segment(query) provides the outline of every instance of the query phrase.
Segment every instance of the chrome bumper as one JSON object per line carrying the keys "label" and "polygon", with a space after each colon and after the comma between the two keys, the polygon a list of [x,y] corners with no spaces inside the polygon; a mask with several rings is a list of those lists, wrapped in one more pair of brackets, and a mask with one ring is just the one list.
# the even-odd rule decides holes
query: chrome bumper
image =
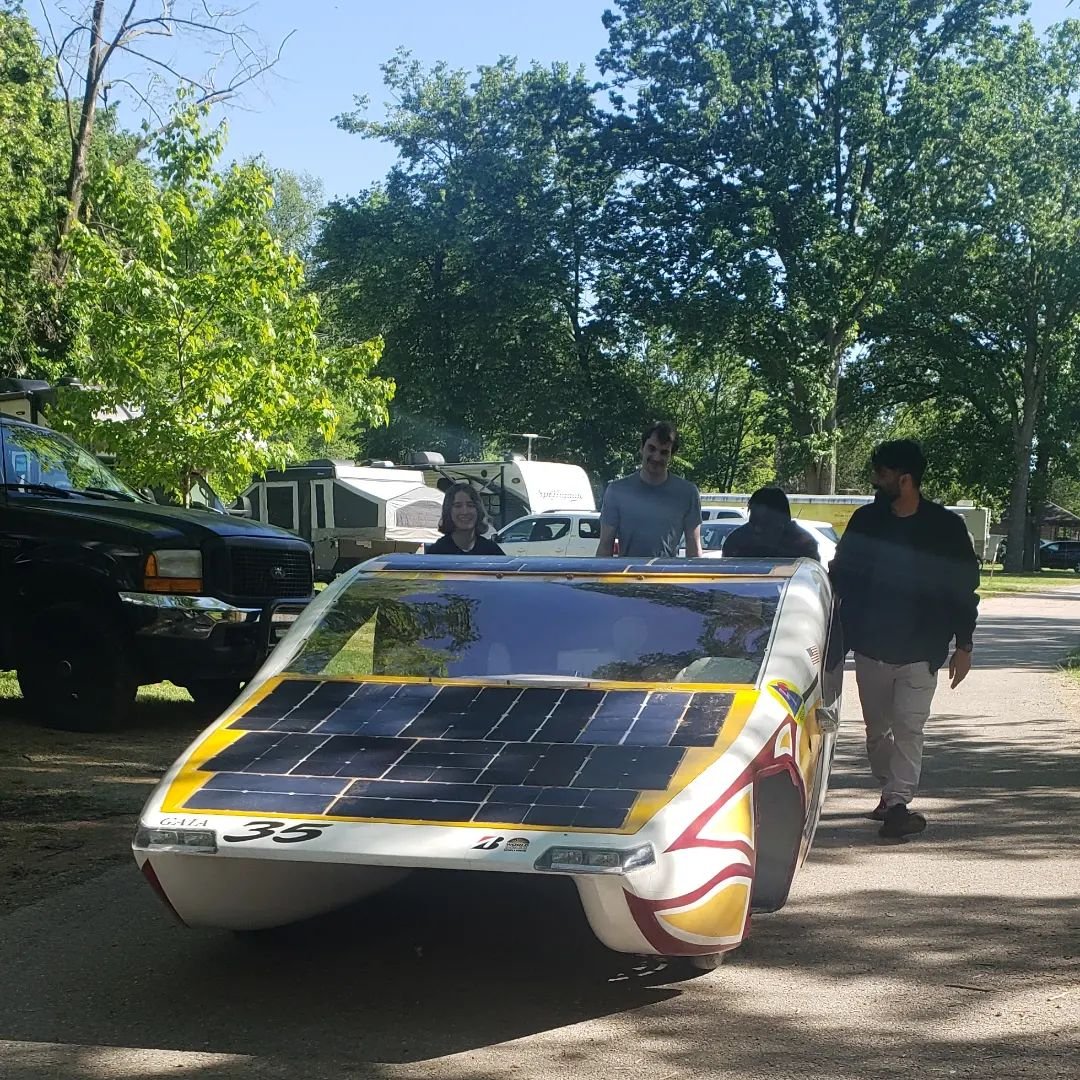
{"label": "chrome bumper", "polygon": [[201,640],[208,638],[219,625],[227,624],[231,625],[257,623],[262,613],[262,608],[242,608],[231,605],[214,597],[133,592],[120,592],[120,598],[123,603],[139,608],[154,617],[137,631],[140,635]]}

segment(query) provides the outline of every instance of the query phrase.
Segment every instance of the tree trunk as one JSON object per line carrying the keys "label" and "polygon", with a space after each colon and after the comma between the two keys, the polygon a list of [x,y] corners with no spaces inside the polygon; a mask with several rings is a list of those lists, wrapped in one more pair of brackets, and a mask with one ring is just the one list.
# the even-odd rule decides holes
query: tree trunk
{"label": "tree trunk", "polygon": [[838,399],[841,364],[844,350],[838,343],[838,334],[834,329],[829,332],[826,342],[829,352],[829,409],[822,421],[822,433],[828,441],[828,449],[824,456],[814,459],[807,468],[805,474],[808,494],[835,495],[837,463],[836,434],[838,430]]}
{"label": "tree trunk", "polygon": [[103,44],[102,29],[105,0],[95,0],[91,20],[91,37],[82,104],[77,133],[72,148],[68,179],[65,190],[65,205],[60,214],[58,235],[54,256],[54,265],[58,281],[62,278],[66,267],[66,256],[63,250],[63,244],[81,213],[89,152],[95,120],[97,98],[101,74],[101,61]]}
{"label": "tree trunk", "polygon": [[1023,567],[1026,573],[1039,569],[1038,550],[1038,541],[1048,495],[1048,476],[1051,463],[1050,454],[1050,443],[1043,438],[1038,445],[1033,473],[1029,483],[1027,526],[1027,540]]}
{"label": "tree trunk", "polygon": [[1028,511],[1028,496],[1031,473],[1031,458],[1036,409],[1033,400],[1024,402],[1024,416],[1014,447],[1014,474],[1010,492],[1007,537],[1007,550],[1004,570],[1008,573],[1021,573],[1025,563],[1026,540]]}

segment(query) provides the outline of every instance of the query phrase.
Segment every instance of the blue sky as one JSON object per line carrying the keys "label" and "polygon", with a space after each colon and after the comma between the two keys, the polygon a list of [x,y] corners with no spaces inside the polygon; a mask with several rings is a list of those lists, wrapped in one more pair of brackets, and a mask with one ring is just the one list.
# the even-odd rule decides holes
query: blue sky
{"label": "blue sky", "polygon": [[[258,87],[246,90],[241,107],[226,109],[230,133],[227,156],[241,158],[262,154],[271,165],[309,173],[322,180],[327,197],[350,195],[384,175],[394,160],[390,148],[337,130],[332,117],[352,108],[354,94],[371,97],[371,115],[378,116],[386,96],[378,67],[402,45],[426,66],[443,59],[453,67],[472,69],[504,55],[516,56],[521,63],[566,61],[595,73],[593,61],[607,39],[600,17],[614,0],[304,0],[262,0],[250,6],[245,17],[266,44],[274,46],[294,31],[275,70]],[[1039,29],[1075,13],[1064,0],[1034,0],[1030,17]],[[194,45],[178,42],[175,59],[180,70],[197,70],[202,58]],[[27,11],[39,25],[41,2],[55,15],[56,0],[26,0]]]}

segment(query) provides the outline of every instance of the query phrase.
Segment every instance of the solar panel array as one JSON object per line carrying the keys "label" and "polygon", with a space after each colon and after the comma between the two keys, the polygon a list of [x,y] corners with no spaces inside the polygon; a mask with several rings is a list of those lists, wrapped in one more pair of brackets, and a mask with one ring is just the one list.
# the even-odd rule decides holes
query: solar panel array
{"label": "solar panel array", "polygon": [[666,791],[688,748],[714,746],[734,699],[730,693],[499,687],[285,680],[230,726],[244,734],[200,767],[211,776],[183,804],[189,809],[397,820],[622,829],[641,791]]}

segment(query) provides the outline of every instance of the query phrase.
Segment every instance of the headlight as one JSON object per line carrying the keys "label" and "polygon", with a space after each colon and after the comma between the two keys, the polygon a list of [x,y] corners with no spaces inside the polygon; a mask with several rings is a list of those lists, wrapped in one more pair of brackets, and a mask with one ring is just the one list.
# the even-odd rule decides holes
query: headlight
{"label": "headlight", "polygon": [[147,557],[144,569],[144,586],[147,591],[163,593],[198,593],[203,589],[202,570],[202,555],[198,549],[166,549],[153,552]]}
{"label": "headlight", "polygon": [[217,853],[216,835],[210,830],[148,828],[140,826],[136,831],[133,846],[136,850],[193,853]]}
{"label": "headlight", "polygon": [[534,869],[560,872],[624,874],[636,869],[651,865],[656,861],[651,845],[645,844],[632,848],[621,849],[557,846],[548,848],[535,862]]}

